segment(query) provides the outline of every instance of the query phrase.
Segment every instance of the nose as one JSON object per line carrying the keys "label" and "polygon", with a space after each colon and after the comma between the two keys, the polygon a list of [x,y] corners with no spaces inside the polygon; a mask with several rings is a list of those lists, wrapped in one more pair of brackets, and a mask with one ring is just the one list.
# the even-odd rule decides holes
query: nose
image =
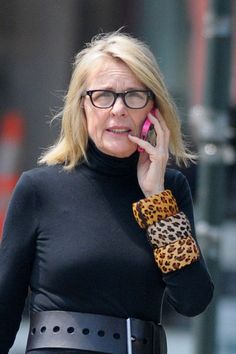
{"label": "nose", "polygon": [[121,96],[117,97],[117,98],[115,102],[111,108],[111,112],[113,116],[126,116],[127,114],[127,108],[124,103],[124,102]]}

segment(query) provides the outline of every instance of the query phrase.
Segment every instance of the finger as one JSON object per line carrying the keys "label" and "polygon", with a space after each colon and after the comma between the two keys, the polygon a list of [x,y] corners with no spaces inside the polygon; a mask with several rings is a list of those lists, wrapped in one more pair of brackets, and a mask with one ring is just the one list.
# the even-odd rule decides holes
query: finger
{"label": "finger", "polygon": [[154,126],[154,128],[156,135],[156,148],[162,149],[166,144],[165,143],[165,130],[164,132],[159,121],[159,119],[150,114],[148,114],[148,117]]}
{"label": "finger", "polygon": [[141,147],[143,151],[144,152],[140,154],[140,158],[139,162],[142,163],[143,163],[148,159],[149,159],[153,162],[156,161],[156,162],[160,161],[160,159],[164,161],[168,161],[169,155],[168,148],[166,149],[153,147],[150,143],[135,136],[129,135],[128,134],[128,138],[134,143]]}
{"label": "finger", "polygon": [[153,154],[155,151],[155,147],[152,146],[149,142],[132,135],[128,135],[128,137],[132,142],[136,144],[143,149],[149,154]]}
{"label": "finger", "polygon": [[156,132],[157,138],[156,145],[161,146],[159,145],[163,146],[168,149],[169,145],[169,142],[170,132],[168,128],[164,119],[160,113],[158,109],[157,108],[155,112],[156,114],[156,118],[154,118],[154,116],[150,114],[149,118],[152,123],[154,124],[154,128]]}
{"label": "finger", "polygon": [[149,113],[148,116],[149,118],[155,126],[160,127],[161,127],[161,128],[164,132],[168,132],[169,130],[164,119],[158,109],[156,109],[155,114],[154,116],[152,113]]}
{"label": "finger", "polygon": [[159,122],[162,129],[166,134],[168,137],[170,133],[170,131],[163,116],[161,114],[159,110],[157,109],[156,108],[156,113],[157,119]]}

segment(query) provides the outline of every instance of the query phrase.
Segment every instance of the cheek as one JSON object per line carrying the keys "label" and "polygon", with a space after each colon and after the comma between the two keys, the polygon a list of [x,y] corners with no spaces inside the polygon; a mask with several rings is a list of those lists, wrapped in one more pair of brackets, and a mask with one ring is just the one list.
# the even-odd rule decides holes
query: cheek
{"label": "cheek", "polygon": [[92,107],[88,106],[86,107],[85,105],[85,117],[87,124],[88,134],[92,137],[95,135],[100,134],[100,131],[102,131],[104,125],[104,121],[103,117],[99,115],[99,112],[95,111],[94,110]]}

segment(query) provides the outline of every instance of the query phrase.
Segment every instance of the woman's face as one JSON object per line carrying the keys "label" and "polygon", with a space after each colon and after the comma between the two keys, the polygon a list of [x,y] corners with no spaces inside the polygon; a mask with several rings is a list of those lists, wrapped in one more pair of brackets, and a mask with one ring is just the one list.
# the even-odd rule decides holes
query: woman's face
{"label": "woman's face", "polygon": [[[88,134],[99,150],[109,155],[122,158],[130,156],[137,148],[136,144],[132,143],[128,138],[128,134],[139,136],[141,128],[147,114],[153,106],[153,100],[149,100],[146,106],[141,109],[131,109],[126,107],[121,97],[118,97],[115,103],[112,107],[104,109],[97,108],[92,104],[88,95],[84,99],[84,108],[87,121]],[[87,82],[87,90],[104,89],[116,92],[122,92],[134,89],[146,89],[144,85],[139,81],[125,63],[111,58],[106,58],[89,76]]]}

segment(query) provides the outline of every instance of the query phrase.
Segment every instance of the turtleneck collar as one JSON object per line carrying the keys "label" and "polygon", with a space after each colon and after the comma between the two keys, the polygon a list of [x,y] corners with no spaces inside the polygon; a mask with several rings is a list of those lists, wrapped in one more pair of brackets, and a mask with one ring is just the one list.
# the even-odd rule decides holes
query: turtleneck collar
{"label": "turtleneck collar", "polygon": [[138,152],[134,152],[131,156],[124,158],[113,157],[102,152],[98,149],[93,141],[89,138],[87,150],[87,154],[88,162],[86,163],[88,167],[100,173],[111,175],[127,175],[136,174],[138,158],[139,156]]}

